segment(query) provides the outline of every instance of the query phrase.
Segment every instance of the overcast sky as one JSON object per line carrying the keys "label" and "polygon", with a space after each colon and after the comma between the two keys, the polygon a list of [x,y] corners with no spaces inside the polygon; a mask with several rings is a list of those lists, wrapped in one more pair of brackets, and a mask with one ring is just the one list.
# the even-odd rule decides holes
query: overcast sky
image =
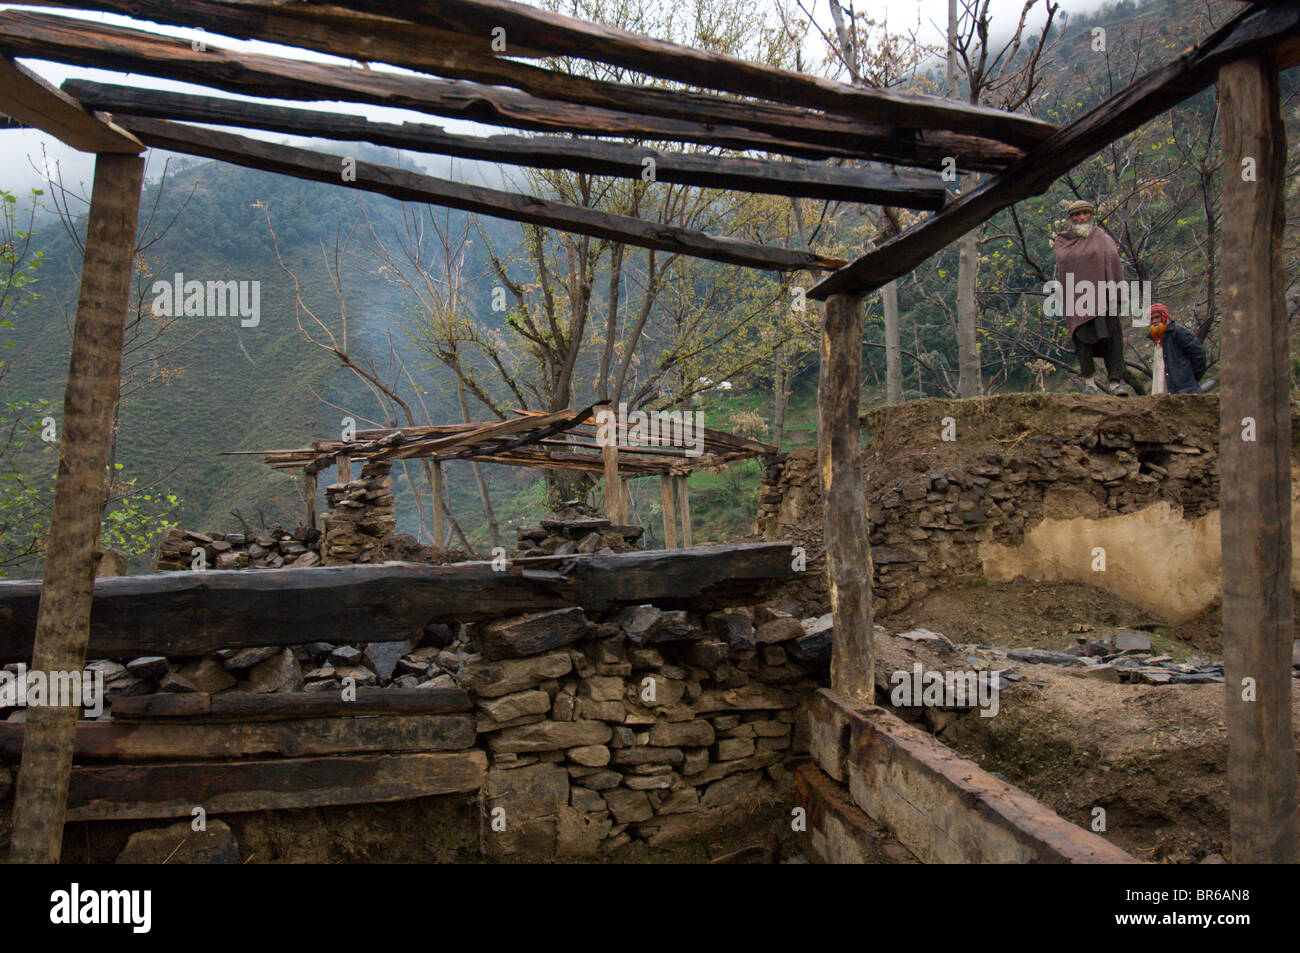
{"label": "overcast sky", "polygon": [[[45,164],[58,165],[67,184],[86,183],[86,194],[94,157],[71,149],[49,136],[34,130],[0,131],[0,167],[3,171],[0,186],[16,193],[43,185]],[[891,31],[916,30],[922,42],[942,43],[947,15],[947,0],[871,0],[865,5],[874,18],[887,20]],[[72,67],[43,61],[25,60],[21,61],[56,86],[72,77],[155,88],[227,96],[232,94],[151,77]],[[362,114],[373,119],[394,121],[413,120],[438,123],[453,132],[480,134],[513,130],[488,129],[474,124],[379,107],[337,103],[293,103],[297,108],[313,108]],[[217,45],[231,49],[264,52],[326,61],[347,62],[335,58],[269,44],[221,39]],[[1010,30],[1017,21],[1024,0],[993,0],[994,26]],[[1060,0],[1063,11],[1081,14],[1103,5],[1103,0]],[[117,15],[75,12],[79,16],[108,23],[131,25],[131,21]],[[202,36],[202,31],[158,27],[159,32],[190,38]],[[303,141],[277,134],[250,130],[249,135],[283,141]],[[830,20],[823,3],[804,2],[816,12],[819,20]],[[0,1],[0,9],[42,9],[27,7],[15,8]],[[156,176],[162,164],[152,162],[150,172]],[[48,12],[71,15],[72,11],[50,8]],[[1041,24],[1041,9],[1036,22]]]}

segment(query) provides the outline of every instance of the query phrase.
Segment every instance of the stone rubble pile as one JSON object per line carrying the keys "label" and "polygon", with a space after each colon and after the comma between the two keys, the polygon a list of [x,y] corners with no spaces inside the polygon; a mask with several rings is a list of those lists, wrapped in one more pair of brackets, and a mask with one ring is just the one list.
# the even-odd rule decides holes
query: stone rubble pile
{"label": "stone rubble pile", "polygon": [[517,534],[519,549],[516,555],[524,557],[599,553],[604,554],[628,552],[641,548],[638,543],[644,532],[643,527],[630,525],[616,525],[592,508],[578,501],[569,501],[562,504],[552,516],[542,519],[539,525],[518,527]]}
{"label": "stone rubble pile", "polygon": [[760,477],[755,532],[764,533],[770,528],[774,530],[778,524],[784,498],[782,479],[785,464],[789,458],[790,453],[779,453],[764,458],[765,466]]}
{"label": "stone rubble pile", "polygon": [[173,528],[167,531],[159,544],[156,566],[157,571],[192,570],[196,557],[195,548],[202,548],[207,568],[222,570],[249,569],[305,568],[322,564],[319,552],[320,531],[301,526],[291,533],[278,526],[258,534],[234,533],[203,533]]}
{"label": "stone rubble pile", "polygon": [[279,526],[260,533],[204,533],[172,527],[160,541],[155,567],[158,572],[194,569],[194,548],[203,547],[208,570],[303,568],[384,561],[385,542],[411,539],[395,536],[396,518],[389,463],[367,463],[362,467],[359,479],[325,487],[326,502],[330,510],[322,516],[322,530],[302,526],[289,533]]}

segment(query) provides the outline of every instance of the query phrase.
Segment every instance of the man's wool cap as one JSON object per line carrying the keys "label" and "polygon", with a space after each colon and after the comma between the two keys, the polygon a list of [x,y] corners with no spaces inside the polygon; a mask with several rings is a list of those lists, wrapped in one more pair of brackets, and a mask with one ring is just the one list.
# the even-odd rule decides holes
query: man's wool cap
{"label": "man's wool cap", "polygon": [[1093,204],[1089,201],[1085,200],[1077,200],[1069,205],[1067,214],[1072,215],[1083,211],[1087,211],[1091,212],[1095,211]]}

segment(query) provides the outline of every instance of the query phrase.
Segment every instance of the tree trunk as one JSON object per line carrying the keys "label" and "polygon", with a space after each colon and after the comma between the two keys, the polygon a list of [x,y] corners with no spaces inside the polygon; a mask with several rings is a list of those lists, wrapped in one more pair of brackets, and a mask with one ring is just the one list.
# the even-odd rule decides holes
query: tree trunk
{"label": "tree trunk", "polygon": [[773,398],[773,417],[770,438],[770,442],[779,449],[782,443],[785,413],[789,396],[789,386],[788,377],[783,364],[786,349],[782,344],[774,355]]}
{"label": "tree trunk", "polygon": [[[1220,72],[1223,172],[1220,484],[1227,763],[1232,859],[1234,863],[1300,863],[1296,761],[1292,727],[1291,651],[1294,632],[1291,578],[1291,435],[1289,349],[1282,254],[1286,147],[1276,68],[1267,57],[1254,57],[1225,66]],[[1245,158],[1256,160],[1253,179],[1243,180]],[[1248,440],[1248,417],[1255,424]]]}
{"label": "tree trunk", "polygon": [[[124,327],[128,307],[144,162],[138,155],[97,155],[64,407],[63,430],[33,654],[33,671],[81,673],[85,662],[111,423],[119,395]],[[14,804],[11,860],[15,862],[59,862],[79,707],[35,707],[27,712],[26,733]]]}
{"label": "tree trunk", "polygon": [[901,335],[899,321],[897,282],[890,282],[881,289],[884,316],[886,363],[886,398],[888,404],[900,404],[904,402],[904,393],[902,375]]}
{"label": "tree trunk", "polygon": [[[478,462],[470,461],[479,493],[485,518],[489,528],[490,548],[495,549],[499,544],[499,525],[491,503],[489,489]],[[466,424],[471,423],[464,385],[458,375],[457,382],[458,396],[463,419]]]}

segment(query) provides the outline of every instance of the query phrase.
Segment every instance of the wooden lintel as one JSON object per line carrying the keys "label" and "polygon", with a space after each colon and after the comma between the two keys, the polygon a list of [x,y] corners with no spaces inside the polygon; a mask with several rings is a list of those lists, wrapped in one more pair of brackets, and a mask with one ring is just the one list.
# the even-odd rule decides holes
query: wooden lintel
{"label": "wooden lintel", "polygon": [[[647,603],[698,610],[728,598],[756,598],[775,584],[793,579],[790,546],[779,542],[700,546],[691,550],[572,555],[553,560],[514,560],[506,572],[495,571],[490,561],[437,566],[399,563],[294,569],[184,571],[97,579],[90,619],[90,650],[94,658],[134,658],[142,655],[197,656],[222,648],[299,643],[307,631],[321,641],[396,641],[419,636],[427,626],[438,622],[479,621],[571,605],[596,613],[620,605]],[[32,581],[0,581],[0,663],[29,660],[42,584]],[[563,569],[561,577],[529,575],[534,567]]]}
{"label": "wooden lintel", "polygon": [[[85,721],[77,723],[74,756],[76,763],[98,762],[205,761],[268,757],[308,757],[370,752],[383,753],[458,750],[474,747],[476,739],[475,720],[470,714],[447,715],[393,715],[382,717],[329,717],[258,722],[216,724],[187,721]],[[0,756],[12,757],[21,754],[25,729],[24,724],[0,724]]]}
{"label": "wooden lintel", "polygon": [[381,754],[226,762],[195,761],[147,764],[78,767],[73,772],[68,815],[71,821],[189,817],[197,805],[212,814],[394,801],[433,795],[476,792],[486,780],[487,754],[479,750],[453,752]]}

